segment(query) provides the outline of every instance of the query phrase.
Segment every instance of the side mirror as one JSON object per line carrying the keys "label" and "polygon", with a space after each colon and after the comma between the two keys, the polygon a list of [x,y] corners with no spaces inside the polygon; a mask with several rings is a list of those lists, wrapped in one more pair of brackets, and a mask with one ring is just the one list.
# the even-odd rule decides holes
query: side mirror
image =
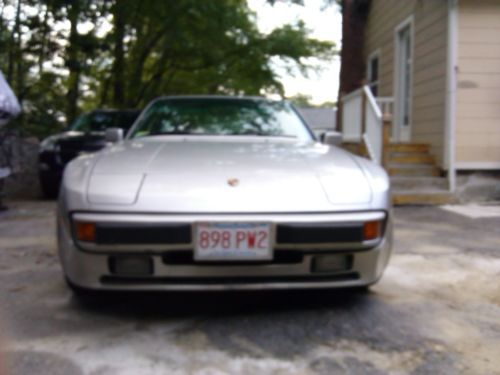
{"label": "side mirror", "polygon": [[322,133],[320,137],[321,142],[327,145],[336,146],[340,146],[342,142],[342,135],[340,132],[334,131],[327,131],[323,133]]}
{"label": "side mirror", "polygon": [[105,140],[106,142],[115,143],[119,142],[123,140],[123,129],[119,128],[107,128],[105,134]]}

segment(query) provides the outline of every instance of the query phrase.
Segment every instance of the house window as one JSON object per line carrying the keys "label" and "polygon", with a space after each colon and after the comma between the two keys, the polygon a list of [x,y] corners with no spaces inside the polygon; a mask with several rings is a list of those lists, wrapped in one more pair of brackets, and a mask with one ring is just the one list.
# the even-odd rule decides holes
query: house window
{"label": "house window", "polygon": [[411,126],[412,82],[413,50],[413,15],[412,15],[395,28],[395,51],[394,88],[394,97],[395,109],[394,118],[393,139],[402,142],[409,142],[411,138]]}
{"label": "house window", "polygon": [[400,105],[400,115],[401,125],[408,127],[410,124],[410,113],[411,91],[411,64],[412,66],[411,29],[409,25],[399,32],[398,39],[399,37],[399,54],[398,58],[399,66],[399,95],[401,104]]}
{"label": "house window", "polygon": [[368,84],[374,96],[378,96],[379,84],[379,53],[375,52],[368,57],[367,68],[367,78]]}

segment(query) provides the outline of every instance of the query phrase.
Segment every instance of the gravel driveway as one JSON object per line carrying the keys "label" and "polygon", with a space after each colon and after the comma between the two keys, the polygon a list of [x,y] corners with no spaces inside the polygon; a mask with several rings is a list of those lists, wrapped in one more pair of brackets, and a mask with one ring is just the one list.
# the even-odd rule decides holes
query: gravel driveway
{"label": "gravel driveway", "polygon": [[[500,374],[500,215],[476,216],[472,217],[434,207],[407,207],[395,209],[395,247],[393,257],[383,279],[366,294],[334,291],[211,293],[120,294],[83,303],[74,298],[63,282],[56,252],[54,233],[54,202],[11,202],[9,211],[0,214],[0,333],[8,359],[9,374],[135,374],[360,374]],[[6,363],[0,358],[0,367]]]}

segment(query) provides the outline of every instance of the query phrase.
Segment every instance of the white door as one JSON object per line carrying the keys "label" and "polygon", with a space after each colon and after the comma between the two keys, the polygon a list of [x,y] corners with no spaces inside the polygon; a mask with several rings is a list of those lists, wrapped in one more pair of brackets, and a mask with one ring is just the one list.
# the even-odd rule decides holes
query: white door
{"label": "white door", "polygon": [[412,37],[411,22],[397,31],[396,40],[396,59],[395,80],[396,84],[395,101],[395,115],[393,133],[393,139],[400,142],[409,142],[411,138],[411,83],[412,61]]}

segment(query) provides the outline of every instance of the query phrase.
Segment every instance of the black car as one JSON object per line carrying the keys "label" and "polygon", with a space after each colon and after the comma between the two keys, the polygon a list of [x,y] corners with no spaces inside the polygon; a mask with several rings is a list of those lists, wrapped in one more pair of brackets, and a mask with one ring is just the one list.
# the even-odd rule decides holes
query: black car
{"label": "black car", "polygon": [[140,113],[138,110],[126,110],[100,109],[85,113],[78,117],[70,126],[66,131],[48,137],[40,143],[39,164],[39,176],[41,188],[45,197],[50,198],[57,196],[64,168],[72,159],[83,153],[94,152],[100,150],[106,145],[105,136],[106,129],[111,128],[122,128],[126,133]]}

